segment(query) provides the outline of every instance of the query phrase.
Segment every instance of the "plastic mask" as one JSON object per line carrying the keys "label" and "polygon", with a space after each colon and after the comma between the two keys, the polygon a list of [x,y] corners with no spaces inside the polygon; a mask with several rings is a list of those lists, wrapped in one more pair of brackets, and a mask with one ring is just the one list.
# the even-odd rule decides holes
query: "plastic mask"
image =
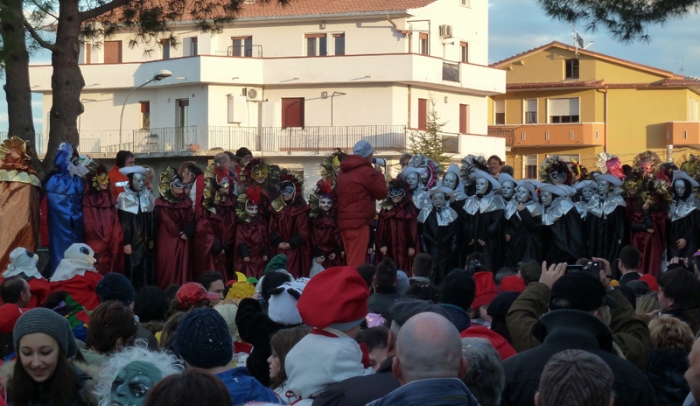
{"label": "plastic mask", "polygon": [[443,180],[443,185],[453,190],[455,190],[458,184],[458,178],[456,174],[452,172],[449,172],[444,175]]}
{"label": "plastic mask", "polygon": [[442,209],[445,205],[445,197],[444,193],[436,193],[431,196],[431,201],[434,208],[438,209]]}
{"label": "plastic mask", "polygon": [[550,174],[550,178],[551,178],[553,184],[558,185],[564,184],[564,183],[566,179],[566,175],[562,172],[554,172]]}
{"label": "plastic mask", "polygon": [[331,199],[326,197],[324,197],[319,200],[319,206],[324,212],[328,212],[332,207],[333,203]]}
{"label": "plastic mask", "polygon": [[501,192],[504,199],[510,200],[513,196],[515,192],[515,185],[510,181],[505,181],[501,186]]}
{"label": "plastic mask", "polygon": [[258,213],[258,205],[254,204],[255,203],[248,202],[246,205],[246,213],[251,217],[255,217]]}
{"label": "plastic mask", "polygon": [[144,188],[146,179],[144,175],[139,173],[134,173],[132,179],[131,183],[132,187],[133,190],[139,192],[143,190]]}
{"label": "plastic mask", "polygon": [[428,180],[430,176],[430,168],[426,167],[424,167],[425,171],[420,175],[420,179],[423,184],[427,184]]}
{"label": "plastic mask", "polygon": [[251,176],[254,181],[259,184],[260,184],[264,183],[267,177],[267,170],[263,167],[257,167],[251,171]]}
{"label": "plastic mask", "polygon": [[517,201],[521,203],[525,203],[528,202],[531,198],[529,190],[522,186],[521,186],[516,189],[516,197]]}
{"label": "plastic mask", "polygon": [[110,397],[112,406],[142,406],[145,397],[148,392],[156,383],[162,379],[162,374],[155,366],[149,363],[141,361],[135,361],[130,363],[119,372],[112,384],[111,395]]}
{"label": "plastic mask", "polygon": [[482,195],[484,195],[488,193],[488,189],[489,181],[486,179],[482,178],[478,178],[476,181],[476,193]]}
{"label": "plastic mask", "polygon": [[686,191],[686,186],[684,181],[682,180],[675,180],[673,186],[674,184],[674,190],[676,194],[676,196],[680,198],[680,197],[684,196],[684,195]]}
{"label": "plastic mask", "polygon": [[597,191],[598,195],[602,197],[606,197],[609,192],[610,188],[610,183],[606,181],[602,180],[601,181],[597,181],[597,186],[598,184]]}
{"label": "plastic mask", "polygon": [[544,206],[548,206],[552,204],[553,199],[553,195],[552,193],[547,191],[543,191],[542,193],[541,191],[541,197],[542,203]]}
{"label": "plastic mask", "polygon": [[417,174],[418,173],[410,173],[406,178],[406,180],[412,190],[414,190],[418,188],[419,178]]}
{"label": "plastic mask", "polygon": [[583,201],[588,202],[590,199],[594,194],[595,190],[592,188],[583,188],[581,191],[581,196],[582,194]]}

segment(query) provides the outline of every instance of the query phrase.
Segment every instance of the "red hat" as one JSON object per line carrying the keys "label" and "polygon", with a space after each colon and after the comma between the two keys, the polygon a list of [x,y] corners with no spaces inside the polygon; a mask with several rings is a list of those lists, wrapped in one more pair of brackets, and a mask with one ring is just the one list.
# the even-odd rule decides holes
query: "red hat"
{"label": "red hat", "polygon": [[473,337],[488,339],[499,354],[502,361],[506,360],[508,358],[517,354],[514,348],[509,344],[507,340],[497,333],[487,327],[481,326],[473,326],[463,331],[460,335],[462,338]]}
{"label": "red hat", "polygon": [[644,274],[638,279],[641,281],[645,282],[649,287],[652,291],[654,291],[658,292],[659,290],[659,285],[657,281],[656,277],[650,274]]}
{"label": "red hat", "polygon": [[498,293],[497,288],[493,280],[492,272],[486,271],[484,272],[478,272],[473,275],[476,285],[476,290],[475,297],[472,303],[472,309],[476,309],[483,305],[490,304],[492,300],[496,297]]}
{"label": "red hat", "polygon": [[367,300],[369,296],[369,291],[366,284],[358,271],[351,267],[344,266],[329,268],[317,274],[308,282],[297,303],[297,308],[304,324],[320,329],[332,327],[342,331],[346,331],[360,324],[368,312]]}
{"label": "red hat", "polygon": [[504,278],[501,283],[500,288],[500,292],[513,291],[522,293],[526,287],[524,280],[516,275],[511,275]]}
{"label": "red hat", "polygon": [[180,304],[179,309],[185,309],[199,302],[204,299],[208,299],[213,300],[220,299],[220,295],[216,293],[211,293],[206,290],[202,284],[191,282],[187,282],[179,288],[176,294],[176,299]]}

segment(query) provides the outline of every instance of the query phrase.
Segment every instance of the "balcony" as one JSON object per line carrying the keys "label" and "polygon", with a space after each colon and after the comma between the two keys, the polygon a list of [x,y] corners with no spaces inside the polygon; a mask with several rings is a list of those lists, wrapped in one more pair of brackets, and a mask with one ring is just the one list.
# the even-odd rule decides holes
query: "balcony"
{"label": "balcony", "polygon": [[503,125],[489,126],[488,132],[489,136],[505,138],[507,146],[514,147],[573,147],[602,146],[604,142],[605,130],[605,123],[567,123],[565,124],[538,124],[516,125]]}
{"label": "balcony", "polygon": [[[505,71],[483,66],[445,61],[440,58],[415,54],[377,54],[313,57],[294,57],[274,58],[210,56],[205,55],[135,63],[80,65],[82,74],[91,91],[106,91],[118,89],[130,89],[152,78],[155,72],[166,69],[174,73],[172,78],[150,84],[148,88],[161,88],[166,86],[209,83],[216,84],[232,84],[232,77],[236,78],[235,83],[251,86],[280,85],[296,86],[341,83],[362,85],[366,84],[387,83],[426,85],[447,90],[463,90],[468,93],[485,96],[505,93]],[[51,92],[51,65],[36,65],[30,67],[30,79],[33,92]]]}
{"label": "balcony", "polygon": [[666,145],[687,146],[696,148],[700,148],[700,122],[696,121],[691,121],[681,122],[675,121],[665,123]]}

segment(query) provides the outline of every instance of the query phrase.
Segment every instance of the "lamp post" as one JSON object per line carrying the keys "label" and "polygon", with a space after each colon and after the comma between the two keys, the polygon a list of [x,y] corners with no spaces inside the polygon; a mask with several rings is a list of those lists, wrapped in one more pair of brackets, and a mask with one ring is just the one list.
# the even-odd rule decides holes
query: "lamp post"
{"label": "lamp post", "polygon": [[169,70],[161,70],[155,75],[150,79],[144,83],[132,89],[127,95],[122,106],[120,117],[119,136],[119,149],[121,149],[122,141],[122,131],[123,117],[125,106],[131,94],[135,91],[143,87],[152,82],[162,80],[173,75]]}

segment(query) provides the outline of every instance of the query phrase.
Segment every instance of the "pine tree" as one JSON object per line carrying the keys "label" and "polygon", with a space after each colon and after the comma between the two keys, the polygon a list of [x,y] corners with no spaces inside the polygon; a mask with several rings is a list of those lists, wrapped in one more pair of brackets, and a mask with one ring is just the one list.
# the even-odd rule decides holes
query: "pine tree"
{"label": "pine tree", "polygon": [[434,100],[431,95],[430,101],[431,107],[427,115],[426,124],[426,129],[419,131],[412,131],[409,137],[410,147],[407,149],[414,154],[422,154],[438,163],[441,167],[450,160],[450,155],[444,154],[444,140],[441,131],[446,123],[440,121],[440,118],[437,112]]}

